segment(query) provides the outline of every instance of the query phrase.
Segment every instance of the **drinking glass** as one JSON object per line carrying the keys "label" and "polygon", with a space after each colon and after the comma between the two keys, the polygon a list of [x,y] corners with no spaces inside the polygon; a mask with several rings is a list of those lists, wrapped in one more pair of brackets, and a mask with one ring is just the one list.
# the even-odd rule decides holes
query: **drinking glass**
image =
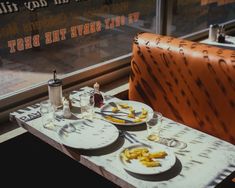
{"label": "drinking glass", "polygon": [[163,117],[161,113],[159,112],[154,111],[153,113],[149,114],[149,118],[148,116],[146,123],[147,127],[147,139],[167,146],[179,149],[184,149],[187,147],[187,143],[184,142],[172,137],[173,138],[168,138],[161,134],[162,127],[163,121]]}
{"label": "drinking glass", "polygon": [[94,110],[94,98],[92,94],[87,92],[80,94],[80,100],[81,114],[82,118],[87,119],[91,119],[93,118]]}
{"label": "drinking glass", "polygon": [[162,118],[162,114],[159,112],[154,111],[153,113],[149,114],[149,116],[146,121],[147,129],[147,139],[152,141],[156,141],[160,140],[161,134]]}
{"label": "drinking glass", "polygon": [[40,112],[41,114],[43,127],[49,129],[53,129],[55,128],[54,123],[54,113],[55,111],[53,106],[51,102],[49,101],[51,100],[45,100],[47,101],[42,101],[40,104]]}

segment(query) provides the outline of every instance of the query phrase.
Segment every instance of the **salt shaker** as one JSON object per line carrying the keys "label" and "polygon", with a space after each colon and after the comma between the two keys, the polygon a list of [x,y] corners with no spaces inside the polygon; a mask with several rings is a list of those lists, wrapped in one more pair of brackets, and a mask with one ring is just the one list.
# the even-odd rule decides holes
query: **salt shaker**
{"label": "salt shaker", "polygon": [[53,73],[53,79],[49,80],[48,83],[48,87],[49,99],[54,107],[58,108],[62,106],[62,80],[61,80],[57,78],[56,77],[56,70],[54,70]]}
{"label": "salt shaker", "polygon": [[217,39],[217,32],[219,28],[219,25],[217,24],[212,24],[210,25],[209,34],[209,40],[212,41],[216,41]]}
{"label": "salt shaker", "polygon": [[70,112],[69,102],[66,98],[63,103],[63,116],[66,118],[70,118],[72,115],[71,110]]}

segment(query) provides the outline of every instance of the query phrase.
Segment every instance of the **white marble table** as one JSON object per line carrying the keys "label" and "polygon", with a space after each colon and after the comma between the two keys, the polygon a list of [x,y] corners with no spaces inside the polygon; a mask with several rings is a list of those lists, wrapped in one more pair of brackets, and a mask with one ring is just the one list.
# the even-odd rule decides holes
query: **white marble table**
{"label": "white marble table", "polygon": [[[235,146],[229,143],[216,138],[209,135],[175,122],[164,117],[162,134],[168,137],[173,137],[188,144],[185,149],[170,148],[174,151],[177,158],[175,165],[169,170],[160,174],[148,176],[144,175],[139,175],[128,172],[121,166],[117,159],[120,152],[123,148],[132,144],[131,142],[135,142],[133,139],[131,140],[127,137],[120,136],[117,141],[107,147],[96,150],[80,150],[67,147],[61,144],[56,132],[43,128],[39,111],[39,104],[36,104],[25,109],[19,110],[10,114],[11,120],[16,122],[31,133],[75,160],[101,175],[109,180],[122,187],[155,187],[194,188],[214,187],[235,170]],[[131,133],[138,141],[152,144],[156,144],[146,140],[146,129],[145,125],[137,125],[139,126],[125,127],[121,127],[123,132]],[[109,100],[117,100],[116,98],[111,98]]]}
{"label": "white marble table", "polygon": [[224,48],[226,48],[230,49],[235,50],[235,37],[233,36],[226,35],[225,38],[226,43],[219,43],[215,41],[211,41],[210,39],[206,39],[199,42],[202,43],[212,45]]}

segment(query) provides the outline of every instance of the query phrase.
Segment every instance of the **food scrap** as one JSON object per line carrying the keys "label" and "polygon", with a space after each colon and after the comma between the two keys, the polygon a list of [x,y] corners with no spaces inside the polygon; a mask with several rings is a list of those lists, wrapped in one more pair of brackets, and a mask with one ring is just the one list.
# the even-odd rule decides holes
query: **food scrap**
{"label": "food scrap", "polygon": [[119,104],[120,107],[125,109],[129,108],[129,105],[124,103],[125,104]]}
{"label": "food scrap", "polygon": [[125,123],[125,120],[116,118],[111,116],[105,116],[105,120],[106,119],[115,123]]}
{"label": "food scrap", "polygon": [[148,113],[148,111],[144,108],[142,108],[142,111],[139,117],[141,119],[145,119],[147,117]]}
{"label": "food scrap", "polygon": [[[120,103],[116,103],[116,106],[112,106],[110,112],[111,112],[116,115],[112,116],[112,114],[105,114],[107,115],[105,118],[105,119],[110,121],[113,123],[118,123],[122,124],[129,123],[139,123],[144,122],[148,115],[148,111],[147,109],[142,107],[141,110],[138,108],[136,109],[131,105],[127,103],[122,102]],[[121,116],[120,117],[120,118],[117,117]],[[108,110],[107,111],[108,113]]]}
{"label": "food scrap", "polygon": [[115,113],[119,111],[121,111],[116,107],[112,107],[112,112]]}
{"label": "food scrap", "polygon": [[143,147],[139,147],[137,148],[129,149],[125,149],[121,154],[122,159],[125,161],[130,163],[132,159],[133,160],[137,160],[143,165],[147,167],[154,167],[161,166],[160,162],[157,160],[155,159],[162,159],[166,157],[167,155],[168,154],[164,151],[154,152],[151,153],[148,149],[148,148]]}
{"label": "food scrap", "polygon": [[142,108],[142,115],[147,115],[148,113],[148,111],[144,108]]}
{"label": "food scrap", "polygon": [[142,122],[142,119],[141,119],[137,117],[137,119],[136,117],[133,121],[136,123],[138,123]]}
{"label": "food scrap", "polygon": [[131,112],[131,114],[130,112],[127,116],[130,118],[135,118],[135,114]]}

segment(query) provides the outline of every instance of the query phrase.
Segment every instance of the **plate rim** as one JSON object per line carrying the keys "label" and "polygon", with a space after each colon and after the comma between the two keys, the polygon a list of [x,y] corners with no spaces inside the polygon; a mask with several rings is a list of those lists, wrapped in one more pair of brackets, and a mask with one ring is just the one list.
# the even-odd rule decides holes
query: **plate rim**
{"label": "plate rim", "polygon": [[[62,140],[60,135],[59,132],[65,125],[66,127],[66,124],[61,127],[57,130],[57,136],[59,140],[59,143],[65,146],[76,149],[92,150],[100,149],[108,146],[114,143],[119,137],[119,132],[116,126],[110,123],[111,122],[106,122],[103,120],[99,120],[106,123],[109,123],[111,127],[115,130],[117,131],[113,131],[117,133],[116,135],[115,133],[115,136],[112,142],[108,143],[105,145],[97,147],[81,147],[73,146],[69,144],[68,144]],[[83,120],[78,120],[81,121],[85,121]]]}
{"label": "plate rim", "polygon": [[[151,109],[151,111],[147,113],[152,113],[154,111],[152,107],[144,103],[139,101],[129,100],[122,100],[120,101],[110,101],[106,104],[104,105],[100,108],[100,112],[102,112],[102,111],[109,103],[110,102],[121,103],[121,102],[125,103],[126,101],[126,103],[130,102],[133,103],[137,103],[142,104],[146,106],[150,109]],[[133,126],[142,124],[146,122],[146,120],[141,122],[125,123],[126,124],[121,123],[113,122],[109,120],[105,119],[103,120],[107,121],[112,124],[124,126]],[[102,114],[101,116],[104,118]]]}
{"label": "plate rim", "polygon": [[[169,170],[175,165],[176,161],[176,156],[172,150],[168,148],[163,145],[155,143],[154,144],[156,145],[151,144],[151,146],[149,143],[149,148],[155,148],[159,146],[161,148],[159,149],[164,148],[164,152],[165,150],[166,152],[171,154],[173,158],[173,162],[172,162],[173,164],[168,168],[163,171],[157,172],[148,172],[144,173],[146,172],[141,172],[135,171],[124,164],[123,160],[121,158],[121,154],[125,149],[137,147],[147,147],[146,145],[139,143],[135,143],[137,144],[132,144],[128,146],[126,146],[120,150],[119,154],[117,155],[118,161],[125,170],[132,173],[142,175],[155,175],[163,173]],[[157,168],[159,167],[154,167]]]}

